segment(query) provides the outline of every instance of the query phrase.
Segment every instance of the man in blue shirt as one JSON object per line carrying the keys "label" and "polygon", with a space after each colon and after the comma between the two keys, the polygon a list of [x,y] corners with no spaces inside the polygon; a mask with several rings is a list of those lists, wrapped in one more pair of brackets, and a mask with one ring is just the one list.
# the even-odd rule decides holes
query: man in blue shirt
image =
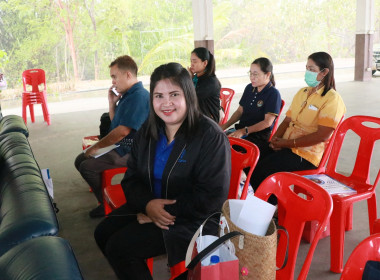
{"label": "man in blue shirt", "polygon": [[[134,135],[147,118],[149,113],[149,93],[137,79],[137,73],[138,69],[134,60],[129,56],[125,55],[117,58],[109,65],[112,81],[112,85],[108,91],[109,111],[111,122],[109,133],[95,144],[87,149],[85,152],[78,155],[75,161],[75,166],[82,176],[90,186],[98,201],[99,205],[90,212],[90,217],[100,217],[104,216],[104,210],[102,192],[102,172],[107,169],[122,167],[126,166],[127,159],[131,148]],[[114,144],[120,145],[120,146],[103,155],[96,158],[94,156],[100,149]],[[114,90],[119,94],[115,95]]]}

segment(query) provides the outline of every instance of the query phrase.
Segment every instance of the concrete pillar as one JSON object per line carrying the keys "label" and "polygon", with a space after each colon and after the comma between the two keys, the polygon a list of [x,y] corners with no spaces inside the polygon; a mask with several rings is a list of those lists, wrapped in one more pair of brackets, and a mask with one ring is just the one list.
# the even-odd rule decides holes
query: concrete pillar
{"label": "concrete pillar", "polygon": [[212,53],[214,53],[213,24],[213,19],[212,0],[192,0],[193,14],[194,36],[194,47],[205,47]]}
{"label": "concrete pillar", "polygon": [[372,76],[372,66],[373,62],[372,57],[373,44],[374,28],[374,0],[357,0],[356,25],[356,32],[355,55],[355,81],[366,81],[371,80]]}

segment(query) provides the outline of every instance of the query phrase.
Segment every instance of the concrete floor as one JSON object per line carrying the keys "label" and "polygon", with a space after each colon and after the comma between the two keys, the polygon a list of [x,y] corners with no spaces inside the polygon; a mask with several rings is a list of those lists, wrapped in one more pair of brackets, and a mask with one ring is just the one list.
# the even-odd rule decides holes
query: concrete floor
{"label": "concrete floor", "polygon": [[[41,168],[50,168],[55,190],[55,200],[60,211],[57,215],[60,223],[60,235],[71,243],[84,277],[89,280],[106,279],[116,279],[115,275],[98,249],[93,238],[93,232],[100,219],[89,219],[88,212],[97,205],[93,194],[88,191],[88,187],[74,167],[73,163],[77,154],[81,152],[81,140],[83,136],[97,134],[100,115],[107,110],[107,100],[94,92],[94,97],[81,98],[80,95],[65,101],[48,103],[51,114],[51,125],[47,126],[43,121],[39,108],[36,109],[36,122],[32,124],[28,118],[28,126],[30,133],[29,141],[36,158]],[[337,70],[336,76],[338,81],[337,88],[344,100],[347,107],[346,117],[362,114],[380,117],[380,77],[375,77],[371,82],[353,82],[353,68]],[[369,235],[366,203],[357,203],[354,207],[354,215],[353,230],[346,233],[345,250],[345,261],[358,243]],[[329,272],[329,236],[319,242],[310,269],[308,279],[339,279],[340,275]],[[303,84],[302,72],[291,76],[280,75],[276,77],[281,94],[286,103],[284,113],[288,107],[294,94]],[[234,79],[225,78],[222,82],[223,87],[230,87],[237,90],[230,115],[236,108],[244,87],[249,82],[247,77],[244,82],[236,83]],[[354,159],[354,142],[348,141],[344,146],[340,170],[347,170]],[[154,279],[168,279],[169,275],[167,271],[165,257],[159,257],[154,264]],[[372,177],[376,175],[380,167],[380,146],[378,142],[373,158]],[[308,251],[308,243],[301,242],[296,271],[296,276]],[[9,108],[3,103],[3,114],[21,114],[21,107]]]}

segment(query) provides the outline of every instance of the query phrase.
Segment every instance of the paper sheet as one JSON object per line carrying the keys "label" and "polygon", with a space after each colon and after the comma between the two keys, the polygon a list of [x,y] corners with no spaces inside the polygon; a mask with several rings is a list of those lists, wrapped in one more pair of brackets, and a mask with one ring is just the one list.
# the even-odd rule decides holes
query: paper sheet
{"label": "paper sheet", "polygon": [[357,191],[343,184],[324,174],[317,174],[315,175],[304,175],[304,177],[309,179],[316,183],[324,189],[331,195],[336,194],[355,194],[356,192]]}
{"label": "paper sheet", "polygon": [[[97,158],[103,155],[120,146],[121,145],[118,145],[114,144],[103,148],[98,149],[98,150],[94,155],[93,153],[92,157]],[[88,148],[82,151],[85,153],[86,152]]]}

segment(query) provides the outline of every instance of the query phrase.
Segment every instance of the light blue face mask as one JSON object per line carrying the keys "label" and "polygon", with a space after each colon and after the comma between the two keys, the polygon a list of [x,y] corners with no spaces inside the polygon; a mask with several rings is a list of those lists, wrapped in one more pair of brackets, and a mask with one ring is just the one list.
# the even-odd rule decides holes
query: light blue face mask
{"label": "light blue face mask", "polygon": [[321,81],[317,81],[317,77],[320,72],[314,72],[307,70],[306,70],[305,74],[305,78],[304,78],[307,85],[311,87],[315,87],[319,85]]}

